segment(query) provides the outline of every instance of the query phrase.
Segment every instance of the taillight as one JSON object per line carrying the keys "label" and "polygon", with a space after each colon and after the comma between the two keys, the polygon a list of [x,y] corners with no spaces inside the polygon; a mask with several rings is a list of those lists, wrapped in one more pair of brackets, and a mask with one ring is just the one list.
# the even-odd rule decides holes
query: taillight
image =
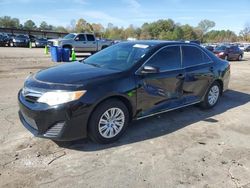
{"label": "taillight", "polygon": [[219,55],[224,55],[224,52],[220,52]]}

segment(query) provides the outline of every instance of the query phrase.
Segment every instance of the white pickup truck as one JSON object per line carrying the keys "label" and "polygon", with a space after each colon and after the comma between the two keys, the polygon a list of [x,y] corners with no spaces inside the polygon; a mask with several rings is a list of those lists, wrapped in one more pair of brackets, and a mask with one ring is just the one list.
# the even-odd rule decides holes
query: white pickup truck
{"label": "white pickup truck", "polygon": [[73,47],[76,52],[93,53],[94,53],[103,49],[113,44],[113,41],[109,40],[96,40],[96,38],[94,34],[86,33],[71,33],[60,39],[53,39],[48,41],[49,45],[57,46],[65,48],[69,48],[71,51]]}

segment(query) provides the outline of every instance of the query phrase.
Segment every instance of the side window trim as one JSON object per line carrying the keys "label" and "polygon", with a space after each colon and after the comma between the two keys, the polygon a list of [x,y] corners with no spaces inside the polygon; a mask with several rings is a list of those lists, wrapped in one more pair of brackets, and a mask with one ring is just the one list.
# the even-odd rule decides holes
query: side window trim
{"label": "side window trim", "polygon": [[162,73],[172,71],[180,70],[184,69],[182,67],[182,53],[180,44],[172,44],[174,45],[170,45],[164,46],[159,49],[150,56],[137,70],[136,72],[135,70],[135,74],[141,74],[139,73],[140,71],[148,61],[150,61],[157,53],[166,48],[171,47],[175,47],[175,46],[179,47],[180,51],[181,60],[180,64],[181,62],[181,67],[176,69],[171,69],[159,72]]}
{"label": "side window trim", "polygon": [[[194,67],[207,64],[213,63],[213,60],[205,53],[206,52],[202,50],[204,49],[198,47],[194,45],[187,45],[189,44],[185,45],[182,44],[181,47],[181,57],[182,55],[181,59],[182,61],[181,65],[183,69],[188,68]],[[182,47],[185,46],[189,46],[194,47],[198,49],[204,54],[207,56],[210,61],[204,63],[200,63],[195,65],[187,66],[185,67],[183,63],[183,52]]]}

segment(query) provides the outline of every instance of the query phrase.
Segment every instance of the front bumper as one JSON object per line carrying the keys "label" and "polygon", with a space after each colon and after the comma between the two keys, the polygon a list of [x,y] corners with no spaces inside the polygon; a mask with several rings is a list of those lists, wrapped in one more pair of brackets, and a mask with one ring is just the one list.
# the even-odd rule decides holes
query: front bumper
{"label": "front bumper", "polygon": [[47,44],[48,43],[35,43],[36,47],[45,47]]}
{"label": "front bumper", "polygon": [[24,42],[14,42],[14,45],[18,47],[27,47],[29,44],[30,43]]}
{"label": "front bumper", "polygon": [[87,126],[88,118],[90,114],[90,109],[88,106],[76,101],[72,103],[63,104],[56,107],[51,107],[46,104],[27,102],[20,91],[18,95],[19,109],[19,117],[23,125],[34,135],[38,137],[47,138],[54,140],[61,141],[67,141],[74,140],[87,137]]}

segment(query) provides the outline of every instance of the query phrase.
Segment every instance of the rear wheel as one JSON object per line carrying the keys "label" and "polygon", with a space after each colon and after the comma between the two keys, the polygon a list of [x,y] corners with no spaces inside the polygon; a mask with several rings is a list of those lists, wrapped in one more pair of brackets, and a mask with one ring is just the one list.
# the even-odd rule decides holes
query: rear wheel
{"label": "rear wheel", "polygon": [[214,107],[217,103],[220,96],[221,90],[221,88],[219,83],[215,81],[210,87],[205,96],[203,101],[200,103],[202,108],[207,109]]}
{"label": "rear wheel", "polygon": [[238,61],[241,61],[242,59],[242,55],[239,55],[238,57]]}
{"label": "rear wheel", "polygon": [[103,144],[105,144],[113,142],[120,138],[120,137],[124,132],[128,124],[129,120],[129,113],[127,108],[124,103],[118,100],[114,99],[110,99],[102,103],[96,108],[92,114],[88,127],[89,135],[91,139],[95,142]]}

